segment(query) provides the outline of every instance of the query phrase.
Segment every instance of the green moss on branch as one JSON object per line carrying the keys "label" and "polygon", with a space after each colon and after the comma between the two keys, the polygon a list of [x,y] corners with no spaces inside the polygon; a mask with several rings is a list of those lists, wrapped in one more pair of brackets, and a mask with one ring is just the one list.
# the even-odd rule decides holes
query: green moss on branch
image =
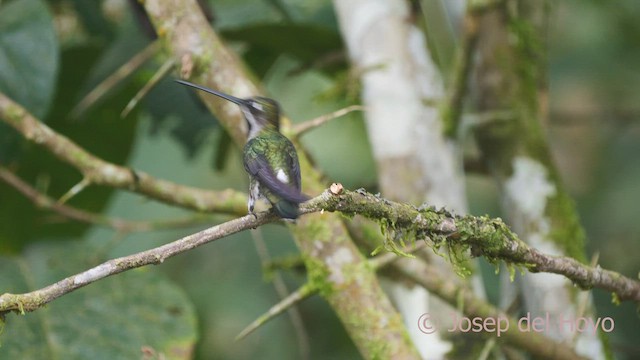
{"label": "green moss on branch", "polygon": [[493,263],[504,262],[510,267],[520,265],[532,272],[545,272],[561,274],[583,289],[600,288],[613,292],[619,300],[632,300],[640,303],[640,282],[625,277],[615,272],[586,265],[571,257],[553,256],[544,254],[524,243],[501,219],[482,216],[456,216],[443,209],[439,210],[432,207],[415,207],[411,205],[390,201],[362,190],[351,191],[341,190],[337,193],[327,190],[320,196],[304,204],[303,213],[319,210],[336,211],[352,215],[360,215],[373,220],[384,221],[387,226],[392,226],[394,232],[414,234],[417,239],[434,239],[433,246],[441,246],[445,244],[457,254],[468,253],[472,256],[483,256]]}

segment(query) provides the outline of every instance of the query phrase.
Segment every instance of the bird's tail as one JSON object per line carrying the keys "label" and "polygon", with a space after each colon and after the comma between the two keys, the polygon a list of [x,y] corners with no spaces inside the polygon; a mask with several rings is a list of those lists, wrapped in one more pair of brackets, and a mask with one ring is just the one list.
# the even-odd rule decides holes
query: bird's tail
{"label": "bird's tail", "polygon": [[281,200],[276,203],[273,206],[274,211],[279,217],[287,219],[295,219],[299,216],[299,212],[298,205],[284,200]]}

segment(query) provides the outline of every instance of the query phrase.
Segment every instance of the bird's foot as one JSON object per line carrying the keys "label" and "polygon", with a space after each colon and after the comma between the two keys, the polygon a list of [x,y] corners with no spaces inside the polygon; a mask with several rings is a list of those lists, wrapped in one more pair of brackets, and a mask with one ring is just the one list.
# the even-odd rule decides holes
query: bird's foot
{"label": "bird's foot", "polygon": [[[256,221],[257,219],[258,218],[256,213],[252,210],[254,209],[250,209],[249,214],[253,216]],[[256,227],[252,227],[252,229],[257,229],[257,225]]]}

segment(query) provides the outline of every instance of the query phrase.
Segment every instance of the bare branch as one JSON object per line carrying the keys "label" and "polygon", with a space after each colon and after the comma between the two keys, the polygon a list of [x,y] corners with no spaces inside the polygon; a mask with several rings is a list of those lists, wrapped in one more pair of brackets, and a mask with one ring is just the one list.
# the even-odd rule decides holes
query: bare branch
{"label": "bare branch", "polygon": [[154,74],[150,80],[138,91],[134,97],[130,100],[121,113],[120,117],[124,118],[134,109],[142,98],[148,94],[151,89],[155,86],[173,69],[175,65],[175,61],[172,59],[167,59],[161,66]]}
{"label": "bare branch", "polygon": [[56,283],[35,291],[23,294],[13,294],[7,293],[0,295],[0,314],[10,311],[26,312],[35,310],[65,294],[104,278],[121,272],[151,264],[159,264],[168,258],[223,237],[276,220],[275,215],[264,212],[255,215],[247,215],[204,230],[159,247],[122,257],[110,260],[90,269],[64,279]]}
{"label": "bare branch", "polygon": [[308,121],[298,124],[293,127],[293,133],[299,136],[332,120],[338,118],[355,111],[365,111],[365,107],[358,105],[352,105],[347,107],[328,114],[323,115]]}
{"label": "bare branch", "polygon": [[44,209],[48,209],[72,220],[107,227],[123,233],[132,232],[138,232],[185,227],[212,222],[209,216],[196,215],[192,217],[181,219],[158,220],[148,221],[133,221],[117,218],[111,218],[62,204],[39,192],[5,168],[0,165],[0,179],[4,181],[17,190],[37,206]]}
{"label": "bare branch", "polygon": [[267,322],[293,306],[303,300],[318,292],[314,287],[309,284],[305,284],[294,292],[289,295],[281,301],[269,309],[267,313],[263,314],[244,329],[236,336],[235,340],[241,340],[258,328]]}
{"label": "bare branch", "polygon": [[29,185],[16,176],[6,168],[0,166],[0,179],[4,181],[30,200],[36,205],[41,208],[50,209],[70,219],[86,223],[112,227],[119,230],[121,225],[128,221],[117,219],[109,219],[100,215],[73,208],[58,202],[40,193],[34,188]]}
{"label": "bare branch", "polygon": [[65,203],[73,197],[81,192],[92,183],[87,178],[83,178],[80,182],[75,185],[61,197],[60,198],[57,202],[59,204],[63,204]]}

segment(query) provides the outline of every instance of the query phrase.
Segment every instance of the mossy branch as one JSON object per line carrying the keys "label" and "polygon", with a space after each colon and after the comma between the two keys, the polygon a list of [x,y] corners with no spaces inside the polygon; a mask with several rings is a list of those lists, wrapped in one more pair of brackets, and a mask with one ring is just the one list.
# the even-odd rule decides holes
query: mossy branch
{"label": "mossy branch", "polygon": [[583,289],[599,288],[610,291],[621,301],[629,300],[640,302],[640,282],[626,277],[616,272],[583,264],[570,257],[547,255],[529,246],[517,237],[500,218],[491,218],[484,216],[456,216],[443,209],[439,210],[432,208],[417,208],[411,205],[391,201],[368,193],[362,190],[332,192],[328,189],[322,195],[311,200],[305,206],[305,211],[315,211],[319,208],[329,211],[338,211],[348,215],[359,215],[389,224],[396,230],[414,234],[416,238],[432,238],[435,246],[445,245],[459,253],[469,249],[472,256],[483,256],[492,262],[503,261],[509,265],[519,265],[533,272],[544,272],[562,275]]}

